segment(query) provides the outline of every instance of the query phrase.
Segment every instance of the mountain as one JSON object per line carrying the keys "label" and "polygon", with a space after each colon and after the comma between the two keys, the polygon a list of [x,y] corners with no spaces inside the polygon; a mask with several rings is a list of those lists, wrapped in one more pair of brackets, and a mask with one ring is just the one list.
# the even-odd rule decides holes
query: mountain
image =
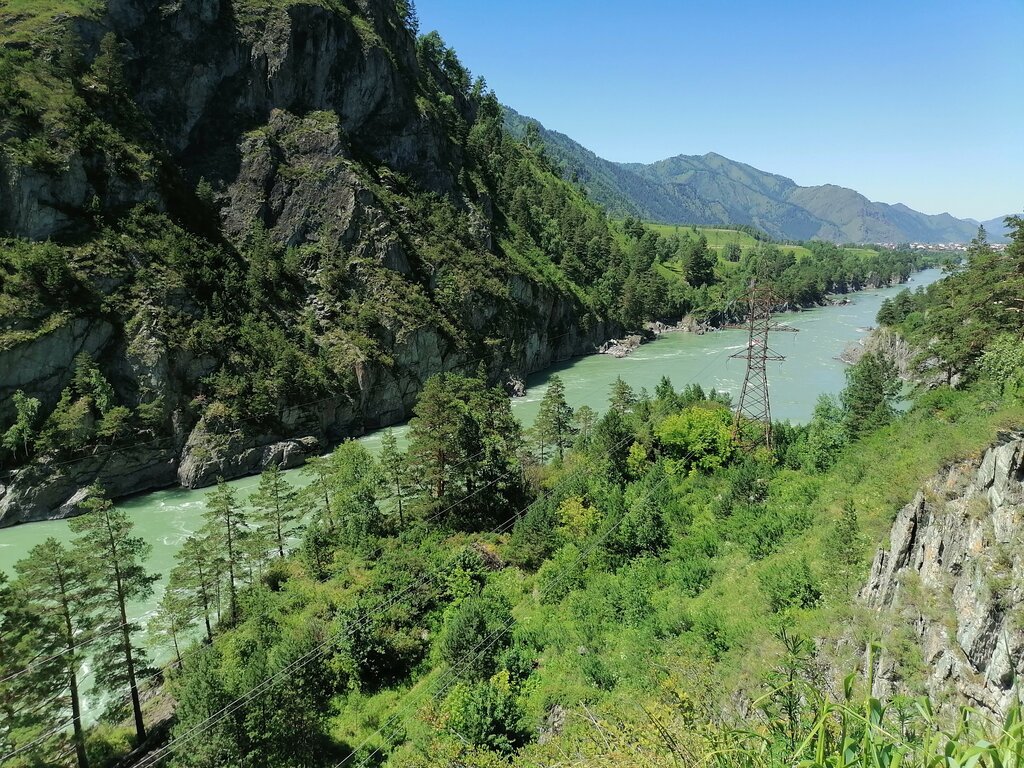
{"label": "mountain", "polygon": [[[344,437],[407,418],[426,379],[439,372],[483,373],[489,383],[503,383],[592,348],[619,330],[617,297],[630,270],[602,211],[504,132],[498,99],[472,83],[468,73],[436,33],[417,38],[411,5],[381,0],[328,0],[317,2],[111,0],[77,4],[24,4],[18,14],[4,12],[0,52],[0,434],[6,435],[0,460],[10,472],[0,484],[0,525],[73,511],[85,488],[98,481],[114,496],[178,484],[194,487],[260,470],[270,463],[292,466]],[[579,252],[569,275],[557,262],[564,250]]]}
{"label": "mountain", "polygon": [[[562,166],[567,177],[582,182],[590,197],[616,216],[630,215],[664,223],[752,225],[781,240],[827,240],[835,242],[966,242],[976,233],[977,222],[955,218],[949,214],[926,215],[904,205],[873,202],[854,190],[834,185],[803,187],[784,176],[769,173],[711,152],[702,156],[681,155],[651,164],[616,163],[602,159],[565,135],[538,125],[539,134],[552,158]],[[506,126],[517,135],[524,136],[532,120],[505,107]]]}
{"label": "mountain", "polygon": [[[978,223],[985,228],[987,232],[989,241],[995,243],[1005,243],[1009,242],[1009,230],[1005,224],[1005,220],[1006,216],[1001,216]],[[1015,214],[1019,216],[1024,214]]]}

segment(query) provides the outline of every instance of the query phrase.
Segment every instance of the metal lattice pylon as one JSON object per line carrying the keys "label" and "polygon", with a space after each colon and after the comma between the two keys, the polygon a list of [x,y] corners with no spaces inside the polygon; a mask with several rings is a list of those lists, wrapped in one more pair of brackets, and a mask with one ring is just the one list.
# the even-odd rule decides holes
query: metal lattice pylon
{"label": "metal lattice pylon", "polygon": [[[746,360],[746,372],[734,421],[734,437],[750,449],[762,446],[772,449],[772,424],[767,371],[767,362],[772,361],[781,361],[785,358],[772,350],[769,345],[770,331],[797,331],[793,328],[777,325],[772,322],[772,310],[781,303],[769,282],[754,279],[740,300],[747,305],[747,318],[748,342],[744,350],[730,357]],[[755,440],[745,440],[743,426],[747,421],[759,425],[759,437]]]}

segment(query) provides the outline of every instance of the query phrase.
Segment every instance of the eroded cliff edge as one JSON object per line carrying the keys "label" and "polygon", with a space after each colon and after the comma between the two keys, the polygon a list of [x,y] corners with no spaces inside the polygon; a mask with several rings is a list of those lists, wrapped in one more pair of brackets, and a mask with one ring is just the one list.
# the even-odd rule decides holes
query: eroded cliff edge
{"label": "eroded cliff edge", "polygon": [[[604,217],[538,160],[502,139],[499,108],[439,41],[419,42],[394,3],[377,0],[267,4],[213,0],[108,0],[98,12],[51,23],[70,26],[80,50],[69,81],[46,80],[91,129],[78,137],[73,120],[53,131],[64,112],[0,129],[0,236],[59,244],[72,268],[74,289],[35,303],[0,331],[0,429],[12,424],[17,390],[39,400],[42,418],[53,411],[72,382],[77,355],[95,360],[121,405],[160,411],[139,438],[37,460],[0,476],[0,526],[74,513],[87,485],[98,481],[115,497],[178,484],[193,487],[258,471],[271,462],[294,466],[338,439],[406,419],[424,380],[441,371],[478,372],[498,384],[592,349],[622,328],[610,312],[577,286],[620,272]],[[246,363],[283,339],[296,348],[266,366],[289,373],[315,357],[319,388],[305,392],[298,378],[257,418],[245,412],[245,394],[229,420],[216,389],[231,390],[232,377],[251,389],[261,387]],[[236,299],[259,257],[267,261],[256,287],[267,295],[261,303]],[[115,40],[120,59],[112,85],[96,72],[109,39]],[[573,247],[586,257],[572,277],[552,259]],[[73,58],[59,36],[56,50],[19,42],[33,57]],[[557,242],[535,211],[563,211]],[[239,347],[252,315],[258,315],[262,336]],[[174,247],[190,269],[176,273],[162,253]],[[514,208],[510,189],[532,186],[535,197]],[[236,325],[209,319],[214,306]],[[48,143],[43,160],[31,153]]]}
{"label": "eroded cliff edge", "polygon": [[884,640],[874,679],[874,695],[884,699],[898,693],[926,691],[937,703],[968,701],[997,717],[1005,713],[1014,701],[1022,701],[1024,668],[1024,433],[1006,433],[978,459],[955,462],[932,479],[898,515],[891,532],[889,547],[878,551],[867,583],[858,597],[873,613]]}

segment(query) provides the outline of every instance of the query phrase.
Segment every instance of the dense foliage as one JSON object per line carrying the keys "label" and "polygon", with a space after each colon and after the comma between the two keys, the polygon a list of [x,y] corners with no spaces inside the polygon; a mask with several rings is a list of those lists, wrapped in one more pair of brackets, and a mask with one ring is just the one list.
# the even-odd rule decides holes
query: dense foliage
{"label": "dense foliage", "polygon": [[[569,407],[561,381],[551,379],[534,429],[524,432],[486,372],[439,374],[424,383],[404,447],[390,434],[377,457],[352,440],[307,463],[295,485],[272,466],[247,500],[223,481],[207,495],[205,525],[183,544],[150,629],[173,642],[176,660],[163,671],[149,670],[125,602],[151,593],[154,577],[142,567],[148,547],[97,487],[69,545],[51,539],[28,553],[0,583],[0,759],[14,766],[115,763],[147,733],[142,687],[174,698],[176,707],[169,739],[153,756],[181,766],[455,765],[547,765],[567,758],[578,764],[871,765],[1020,762],[1021,728],[1017,712],[1000,729],[965,722],[939,740],[944,723],[928,709],[855,702],[855,679],[831,697],[810,638],[837,633],[868,552],[919,482],[950,457],[985,444],[1002,424],[1021,421],[1024,226],[1018,219],[1012,247],[996,254],[979,237],[967,261],[937,287],[887,303],[882,316],[922,349],[921,364],[975,387],[928,392],[902,414],[894,366],[874,352],[852,367],[842,397],[821,399],[808,426],[776,425],[774,450],[747,454],[735,441],[728,398],[692,384],[679,392],[666,378],[651,395],[617,380],[604,413]],[[700,232],[663,235],[634,220],[614,225],[553,171],[541,145],[505,134],[497,102],[434,34],[418,42],[425,113],[444,123],[466,154],[465,184],[495,201],[497,242],[484,246],[469,208],[382,170],[364,171],[417,257],[436,266],[435,280],[410,285],[349,255],[281,246],[256,225],[240,242],[228,242],[175,212],[100,210],[75,245],[6,241],[0,253],[0,312],[6,349],[83,316],[102,318],[206,364],[189,407],[213,432],[276,427],[284,406],[327,395],[355,396],[355,363],[389,363],[380,295],[406,320],[460,333],[474,300],[506,298],[506,278],[519,275],[575,298],[581,310],[631,327],[661,314],[726,320],[752,275],[771,274],[785,303],[821,302],[827,293],[900,280],[921,262],[906,253],[852,253],[812,243],[801,256],[766,242],[718,255]],[[9,458],[72,457],[169,433],[171,406],[84,354],[53,409],[20,392],[2,442]],[[31,63],[34,75],[59,81],[69,101],[102,116],[127,97],[116,42],[107,38],[89,67],[55,57]],[[61,146],[39,141],[41,125],[74,143],[18,85],[28,63],[5,51],[0,77],[8,151],[35,168]],[[90,730],[80,712],[87,666],[110,711]],[[129,151],[136,127],[86,120],[78,125],[105,135],[104,151]],[[722,714],[729,699],[748,705],[743,719]],[[201,212],[211,196],[200,186],[187,202]],[[321,317],[303,310],[311,297],[332,310]],[[497,340],[485,334],[469,339],[483,351]],[[876,639],[899,651],[900,632]],[[416,24],[412,4],[402,4],[404,24]]]}
{"label": "dense foliage", "polygon": [[[734,444],[723,397],[692,384],[679,392],[665,379],[651,396],[617,380],[603,416],[569,407],[556,376],[544,399],[543,418],[525,436],[511,417],[507,399],[479,377],[440,375],[425,386],[405,449],[390,437],[379,459],[352,441],[308,465],[301,489],[271,468],[247,501],[223,485],[208,494],[209,527],[184,545],[152,629],[174,637],[177,658],[165,674],[178,708],[165,756],[175,765],[333,765],[345,759],[408,766],[435,764],[438,757],[464,765],[545,764],[566,749],[584,765],[611,765],[623,749],[654,767],[692,759],[728,745],[715,764],[726,766],[788,765],[815,750],[822,765],[840,753],[866,760],[880,749],[922,762],[937,748],[923,730],[851,729],[861,710],[850,700],[830,698],[809,636],[842,611],[866,564],[866,549],[887,529],[892,509],[951,452],[984,443],[998,424],[1024,416],[1012,392],[993,402],[991,381],[972,391],[926,396],[905,416],[893,408],[893,371],[869,357],[850,370],[848,388],[839,399],[822,398],[806,428],[777,424],[775,452],[747,455]],[[84,657],[107,652],[91,641],[104,599],[117,599],[102,563],[82,574],[63,603],[30,591],[49,587],[63,563],[86,562],[98,552],[100,522],[113,512],[95,489],[96,511],[79,525],[91,554],[72,560],[55,542],[29,555],[6,590],[0,633],[2,669],[39,672],[12,677],[1,670],[3,700],[15,726],[2,732],[5,748],[33,758],[69,747],[45,729],[69,714],[67,692],[38,707],[55,679],[73,683]],[[722,693],[736,688],[758,702],[739,730],[716,716]],[[99,765],[122,738],[107,724],[75,740]],[[124,643],[112,645],[110,689],[130,699],[125,672],[133,627]],[[988,733],[994,751],[1019,749],[1017,720]],[[950,736],[964,755],[983,730],[969,723]],[[129,530],[113,519],[129,559],[140,551]],[[26,653],[37,646],[60,650],[33,669]],[[125,561],[127,570],[142,590],[149,578]],[[901,647],[897,636],[877,639],[893,654]],[[61,615],[79,627],[71,636],[59,628]],[[867,703],[879,717],[907,718]],[[920,723],[947,724],[926,710]],[[38,612],[51,605],[54,624]],[[72,674],[54,677],[54,663]]]}
{"label": "dense foliage", "polygon": [[[199,424],[212,435],[288,433],[297,408],[328,401],[357,405],[364,400],[356,370],[378,367],[400,373],[395,346],[425,328],[447,338],[460,355],[497,377],[501,349],[518,349],[533,320],[516,302],[516,279],[524,279],[569,301],[581,328],[603,319],[610,328],[639,329],[645,320],[691,315],[714,323],[739,317],[737,300],[753,276],[771,274],[785,306],[823,303],[828,295],[903,280],[925,258],[911,253],[839,248],[822,242],[786,249],[754,231],[748,247],[713,248],[697,228],[665,233],[633,219],[611,223],[574,182],[563,179],[533,132],[517,138],[504,129],[501,106],[480,78],[475,80],[435,32],[416,42],[418,106],[458,150],[460,193],[442,194],[382,165],[343,161],[372,195],[410,263],[411,275],[391,269],[357,249],[329,249],[315,241],[288,246],[273,236],[258,216],[237,236],[218,231],[224,196],[204,180],[187,188],[133,100],[119,42],[108,34],[90,61],[75,38],[58,24],[33,42],[41,55],[29,58],[3,47],[0,82],[8,82],[9,124],[3,134],[4,163],[43,170],[88,150],[94,162],[131,177],[154,202],[128,206],[97,198],[95,210],[77,218],[74,237],[59,243],[0,240],[0,350],[9,350],[98,322],[109,323],[124,347],[76,359],[74,376],[58,395],[25,387],[0,414],[0,460],[14,467],[34,458],[74,459],[127,445],[172,446],[171,432]],[[274,142],[297,145],[341,128],[337,114],[313,111],[281,138],[263,126],[250,133]],[[551,328],[556,340],[569,329]]]}
{"label": "dense foliage", "polygon": [[988,243],[984,228],[980,228],[962,263],[951,265],[946,279],[916,292],[905,291],[885,302],[879,314],[879,322],[898,329],[917,351],[915,366],[922,375],[936,374],[947,384],[989,375],[1001,381],[1003,386],[1020,387],[1020,343],[1024,336],[1024,219],[1010,216],[1007,220],[1011,232],[1011,243],[1003,250],[995,250]]}

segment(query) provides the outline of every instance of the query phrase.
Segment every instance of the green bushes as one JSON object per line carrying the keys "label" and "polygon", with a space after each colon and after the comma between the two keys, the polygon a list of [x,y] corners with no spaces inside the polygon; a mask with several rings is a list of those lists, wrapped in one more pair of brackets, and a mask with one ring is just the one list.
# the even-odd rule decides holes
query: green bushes
{"label": "green bushes", "polygon": [[732,414],[728,409],[718,405],[709,404],[687,408],[678,414],[666,418],[656,429],[657,437],[670,459],[673,472],[683,473],[693,468],[703,471],[712,471],[721,467],[730,459],[734,451],[731,428]]}
{"label": "green bushes", "polygon": [[793,608],[807,609],[815,606],[821,597],[821,592],[816,579],[812,573],[806,556],[778,559],[763,567],[758,577],[769,608],[774,613],[780,613]]}
{"label": "green bushes", "polygon": [[497,658],[509,643],[508,630],[512,625],[511,606],[502,595],[489,594],[485,596],[468,598],[455,606],[447,615],[438,642],[438,650],[441,660],[450,666],[459,678],[467,680],[484,680],[496,672]]}

